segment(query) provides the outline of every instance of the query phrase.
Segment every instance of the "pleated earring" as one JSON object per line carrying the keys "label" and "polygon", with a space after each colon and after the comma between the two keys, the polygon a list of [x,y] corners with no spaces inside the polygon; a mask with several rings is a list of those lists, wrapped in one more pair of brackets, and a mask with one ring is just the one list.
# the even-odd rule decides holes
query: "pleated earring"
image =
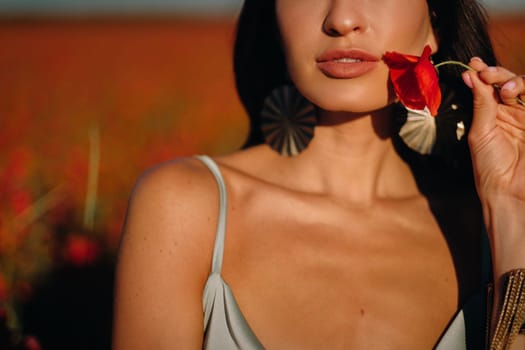
{"label": "pleated earring", "polygon": [[261,114],[261,127],[266,143],[274,150],[283,156],[296,156],[306,148],[313,137],[316,123],[316,109],[313,104],[301,95],[293,85],[286,85],[274,89],[265,100]]}
{"label": "pleated earring", "polygon": [[469,108],[460,102],[462,99],[457,97],[454,89],[441,85],[441,89],[443,93],[443,99],[436,116],[432,116],[426,107],[423,111],[409,108],[399,103],[401,114],[398,121],[399,125],[398,134],[407,147],[418,153],[423,155],[438,154],[448,158],[456,156],[458,151],[458,146],[466,142],[466,136],[470,123]]}

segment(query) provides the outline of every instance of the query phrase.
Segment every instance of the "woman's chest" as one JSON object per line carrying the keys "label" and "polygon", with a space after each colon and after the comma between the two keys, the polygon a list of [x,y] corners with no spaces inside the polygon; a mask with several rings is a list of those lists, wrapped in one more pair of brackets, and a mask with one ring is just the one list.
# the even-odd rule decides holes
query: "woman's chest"
{"label": "woman's chest", "polygon": [[227,236],[223,275],[230,286],[245,317],[255,333],[267,348],[409,348],[429,348],[433,346],[458,308],[458,280],[455,263],[445,236],[431,214],[421,209],[415,210],[413,219],[400,215],[401,209],[392,217],[386,211],[377,215],[351,212],[339,217],[327,216],[325,222],[311,217],[302,222],[292,215],[290,220],[282,219],[270,220],[263,225],[237,231],[234,223]]}

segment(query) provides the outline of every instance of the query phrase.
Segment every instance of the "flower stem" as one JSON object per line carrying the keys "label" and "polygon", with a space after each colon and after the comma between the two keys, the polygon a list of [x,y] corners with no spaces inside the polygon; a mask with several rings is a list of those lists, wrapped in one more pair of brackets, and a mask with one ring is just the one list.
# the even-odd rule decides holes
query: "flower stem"
{"label": "flower stem", "polygon": [[476,70],[464,63],[459,61],[450,60],[442,62],[441,62],[435,65],[436,70],[442,66],[449,65],[457,65],[462,67],[468,70],[473,71],[475,72]]}
{"label": "flower stem", "polygon": [[[474,72],[478,72],[476,70],[464,63],[459,61],[451,60],[447,60],[449,61],[444,61],[434,65],[434,66],[436,70],[441,67],[447,65],[457,65]],[[520,105],[525,107],[525,101],[520,98],[520,96],[516,96],[516,102]],[[498,84],[492,84],[493,88],[499,93],[500,88],[502,87]]]}
{"label": "flower stem", "polygon": [[91,231],[93,231],[95,223],[95,216],[97,201],[97,195],[100,167],[100,155],[101,151],[100,146],[100,131],[97,125],[90,127],[89,134],[89,169],[87,185],[87,190],[84,213],[84,227]]}

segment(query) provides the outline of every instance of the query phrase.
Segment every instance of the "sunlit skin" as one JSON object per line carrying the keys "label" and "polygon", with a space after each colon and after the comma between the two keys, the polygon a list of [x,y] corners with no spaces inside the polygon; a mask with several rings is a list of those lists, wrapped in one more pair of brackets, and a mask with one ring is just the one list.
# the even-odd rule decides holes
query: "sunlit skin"
{"label": "sunlit skin", "polygon": [[[442,231],[429,207],[429,202],[420,192],[410,168],[397,154],[390,139],[390,107],[394,98],[388,83],[388,70],[380,60],[372,70],[351,79],[335,79],[319,69],[316,59],[329,49],[360,49],[379,57],[387,50],[419,55],[426,44],[438,49],[425,0],[276,0],[277,16],[291,79],[308,99],[320,107],[320,123],[308,148],[296,158],[283,158],[264,145],[216,158],[226,180],[229,198],[225,254],[222,276],[229,285],[249,325],[267,349],[431,349],[464,301],[458,295],[469,295],[481,288],[477,248],[481,219],[472,196],[441,197],[443,207],[471,219],[453,225],[448,231]],[[146,173],[137,185],[128,211],[117,272],[114,349],[200,349],[203,340],[202,293],[210,268],[217,214],[217,187],[208,170],[194,158],[166,163]],[[525,255],[519,247],[525,246],[525,186],[522,179],[525,167],[525,109],[515,104],[515,97],[525,93],[524,80],[501,68],[490,68],[476,59],[470,63],[479,73],[467,72],[463,77],[474,93],[476,106],[471,141],[477,189],[480,195],[494,255],[495,278],[512,268],[525,266]],[[493,83],[501,85],[504,106],[493,96]],[[452,237],[462,250],[455,258],[447,241]]]}
{"label": "sunlit skin", "polygon": [[426,2],[418,0],[347,1],[289,0],[276,1],[278,20],[283,44],[286,54],[290,77],[303,95],[322,109],[329,111],[344,111],[358,113],[364,113],[382,108],[392,101],[394,97],[391,90],[387,88],[388,76],[388,69],[383,62],[378,62],[377,68],[369,73],[354,79],[333,79],[323,74],[316,65],[316,58],[326,50],[335,49],[358,49],[366,51],[379,58],[387,51],[396,51],[420,56],[425,44],[430,44],[435,51],[438,47],[430,23]]}

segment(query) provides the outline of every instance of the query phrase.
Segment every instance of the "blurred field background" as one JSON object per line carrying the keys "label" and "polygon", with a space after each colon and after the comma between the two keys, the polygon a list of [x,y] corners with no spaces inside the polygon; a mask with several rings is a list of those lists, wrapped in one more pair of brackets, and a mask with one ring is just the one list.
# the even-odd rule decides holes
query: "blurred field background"
{"label": "blurred field background", "polygon": [[[234,89],[231,61],[235,22],[233,17],[127,16],[90,16],[83,17],[0,17],[0,324],[0,349],[5,349],[15,343],[47,349],[108,349],[111,331],[111,312],[114,262],[127,201],[135,181],[141,172],[156,163],[180,157],[203,153],[214,155],[232,151],[241,147],[247,131],[247,121]],[[491,32],[501,62],[514,71],[525,73],[525,15],[494,15],[491,21]]]}

